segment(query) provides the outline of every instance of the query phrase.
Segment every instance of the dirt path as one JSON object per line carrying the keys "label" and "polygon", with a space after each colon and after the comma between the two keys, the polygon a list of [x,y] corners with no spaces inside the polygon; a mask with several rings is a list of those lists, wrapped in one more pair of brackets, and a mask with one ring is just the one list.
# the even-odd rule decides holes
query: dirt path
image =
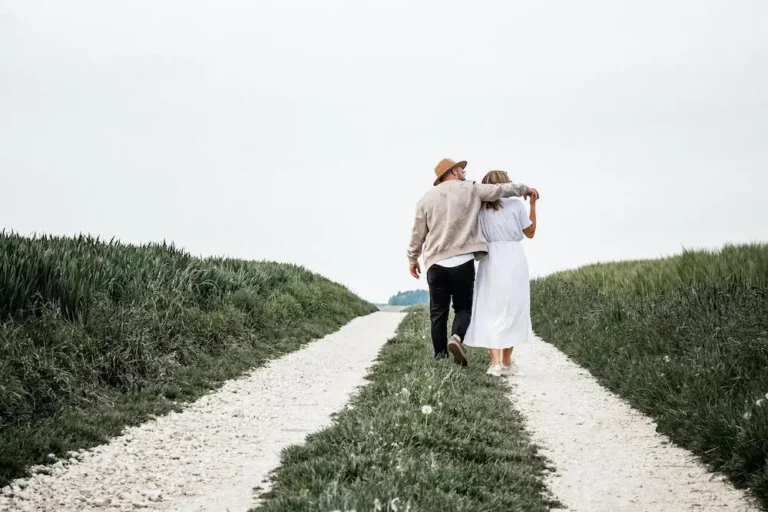
{"label": "dirt path", "polygon": [[306,435],[330,424],[332,413],[343,408],[352,393],[364,383],[364,377],[382,345],[393,336],[404,314],[380,312],[354,320],[336,333],[276,360],[242,378],[230,381],[217,391],[200,399],[180,413],[173,413],[127,431],[124,435],[89,452],[77,463],[54,467],[51,475],[38,475],[12,498],[0,498],[0,510],[28,511],[149,510],[244,512],[253,504],[253,491],[278,464],[281,450],[289,445],[303,442]]}
{"label": "dirt path", "polygon": [[548,485],[556,497],[572,511],[613,512],[747,511],[760,510],[721,477],[712,475],[686,451],[669,443],[667,439],[656,432],[654,422],[605,389],[587,372],[550,344],[539,341],[515,349],[520,373],[511,378],[513,401],[526,418],[528,428],[535,442],[544,448],[543,452],[556,467],[556,472],[548,480]]}

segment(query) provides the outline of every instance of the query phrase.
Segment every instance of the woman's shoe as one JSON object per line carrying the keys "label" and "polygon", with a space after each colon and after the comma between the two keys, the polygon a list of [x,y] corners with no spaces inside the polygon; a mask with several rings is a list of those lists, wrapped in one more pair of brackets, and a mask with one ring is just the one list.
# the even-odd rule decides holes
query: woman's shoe
{"label": "woman's shoe", "polygon": [[500,365],[500,375],[503,376],[509,376],[518,373],[519,369],[515,363],[514,361],[511,361],[509,366]]}
{"label": "woman's shoe", "polygon": [[486,373],[491,376],[500,377],[502,374],[502,366],[498,364],[494,365],[495,364],[491,364],[488,369]]}

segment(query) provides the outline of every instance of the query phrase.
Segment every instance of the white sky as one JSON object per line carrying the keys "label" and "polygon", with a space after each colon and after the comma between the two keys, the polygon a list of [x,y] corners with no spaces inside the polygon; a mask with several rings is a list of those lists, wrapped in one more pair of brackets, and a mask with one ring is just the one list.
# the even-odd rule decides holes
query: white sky
{"label": "white sky", "polygon": [[431,185],[434,164],[443,157],[469,160],[468,177],[477,180],[494,167],[541,191],[537,237],[526,244],[533,273],[539,275],[596,261],[660,256],[691,248],[768,239],[768,3],[763,0],[694,0],[419,1],[95,0],[0,0],[0,226],[22,233],[93,234],[134,242],[170,240],[196,254],[296,262],[345,284],[369,300],[384,301],[399,290],[427,287],[408,276],[405,256],[415,203]]}

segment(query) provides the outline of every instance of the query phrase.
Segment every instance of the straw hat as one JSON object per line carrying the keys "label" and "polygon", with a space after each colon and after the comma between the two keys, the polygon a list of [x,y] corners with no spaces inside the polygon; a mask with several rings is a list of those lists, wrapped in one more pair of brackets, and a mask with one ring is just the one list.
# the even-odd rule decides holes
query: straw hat
{"label": "straw hat", "polygon": [[467,162],[465,161],[456,162],[447,158],[440,161],[435,168],[436,179],[433,185],[437,186],[441,181],[444,176],[453,170],[459,167],[462,169],[466,168]]}

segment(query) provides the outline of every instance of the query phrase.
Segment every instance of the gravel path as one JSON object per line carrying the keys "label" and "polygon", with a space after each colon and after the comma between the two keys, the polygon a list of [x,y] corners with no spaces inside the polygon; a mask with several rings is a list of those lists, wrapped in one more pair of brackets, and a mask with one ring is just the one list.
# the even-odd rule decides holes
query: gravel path
{"label": "gravel path", "polygon": [[411,306],[399,306],[381,305],[377,305],[378,309],[383,312],[403,312],[407,310]]}
{"label": "gravel path", "polygon": [[352,393],[365,382],[364,377],[382,345],[393,336],[404,314],[379,312],[352,321],[339,331],[255,370],[242,378],[230,381],[217,391],[198,400],[180,413],[172,413],[138,427],[127,429],[123,435],[82,455],[80,461],[54,465],[51,476],[39,475],[21,484],[27,484],[11,498],[0,496],[0,510],[47,511],[169,510],[190,512],[211,511],[246,511],[253,504],[253,491],[278,464],[281,450],[289,445],[303,442],[306,435],[329,425],[332,413],[343,408]]}
{"label": "gravel path", "polygon": [[712,474],[687,451],[672,444],[655,430],[655,423],[604,388],[586,371],[553,346],[537,339],[535,343],[524,345],[514,351],[521,372],[510,379],[514,404],[527,419],[527,426],[537,444],[543,448],[542,452],[556,467],[557,472],[548,478],[548,486],[557,498],[571,510],[592,512],[637,511],[659,512],[706,511],[749,511],[760,510],[723,478]]}

